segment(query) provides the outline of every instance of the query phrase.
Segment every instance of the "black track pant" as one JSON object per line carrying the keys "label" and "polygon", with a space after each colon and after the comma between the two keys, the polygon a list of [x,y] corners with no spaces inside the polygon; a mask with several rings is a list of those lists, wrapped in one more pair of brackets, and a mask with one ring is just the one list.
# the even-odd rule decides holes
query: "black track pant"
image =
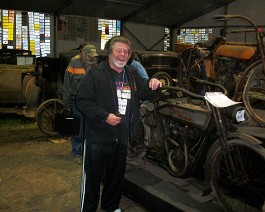
{"label": "black track pant", "polygon": [[97,209],[100,197],[100,185],[103,180],[103,188],[101,196],[101,208],[106,211],[113,211],[118,208],[121,200],[122,193],[122,189],[126,166],[127,145],[123,144],[128,142],[119,142],[109,141],[105,138],[98,136],[93,136],[85,140],[84,151],[84,158],[82,178],[81,197],[81,212],[96,211]]}

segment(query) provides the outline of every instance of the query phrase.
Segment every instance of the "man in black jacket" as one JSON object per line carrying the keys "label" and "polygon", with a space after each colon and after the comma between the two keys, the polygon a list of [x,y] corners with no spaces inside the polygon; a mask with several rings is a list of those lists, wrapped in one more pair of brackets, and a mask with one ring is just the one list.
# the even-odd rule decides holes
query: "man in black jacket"
{"label": "man in black jacket", "polygon": [[103,179],[103,188],[101,196],[101,208],[106,211],[120,211],[119,206],[122,194],[122,188],[126,166],[127,146],[129,135],[133,133],[136,124],[139,120],[139,101],[151,99],[161,92],[157,88],[161,87],[160,81],[156,79],[147,80],[142,78],[132,66],[126,64],[132,52],[130,42],[126,37],[119,36],[111,40],[108,50],[108,59],[100,64],[86,75],[82,82],[76,101],[77,105],[80,110],[86,117],[84,160],[82,178],[81,201],[81,211],[96,211],[98,206],[100,195],[100,185]]}

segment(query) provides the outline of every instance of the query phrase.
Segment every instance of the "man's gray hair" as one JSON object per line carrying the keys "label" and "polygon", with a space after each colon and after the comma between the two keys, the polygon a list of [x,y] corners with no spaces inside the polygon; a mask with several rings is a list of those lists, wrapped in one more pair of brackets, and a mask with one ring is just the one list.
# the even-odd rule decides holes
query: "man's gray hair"
{"label": "man's gray hair", "polygon": [[105,45],[105,49],[107,50],[108,55],[112,53],[113,49],[113,45],[117,42],[120,42],[128,45],[129,47],[129,55],[132,51],[131,50],[131,43],[128,38],[127,38],[123,36],[117,36],[113,37],[108,41],[107,42]]}

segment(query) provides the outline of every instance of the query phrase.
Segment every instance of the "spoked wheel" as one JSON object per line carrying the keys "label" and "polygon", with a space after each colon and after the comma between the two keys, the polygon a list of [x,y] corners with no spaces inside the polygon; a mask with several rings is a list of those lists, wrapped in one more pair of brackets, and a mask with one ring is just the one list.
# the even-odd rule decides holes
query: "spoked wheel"
{"label": "spoked wheel", "polygon": [[265,76],[262,63],[260,64],[251,71],[250,73],[244,89],[243,95],[243,99],[248,112],[252,119],[260,124],[260,125],[265,126]]}
{"label": "spoked wheel", "polygon": [[215,145],[216,148],[211,148],[212,156],[208,158],[208,163],[209,167],[206,166],[206,170],[210,170],[212,188],[216,195],[218,201],[225,211],[239,211],[237,212],[261,211],[265,198],[265,149],[261,146],[242,139],[235,139],[228,142],[229,155],[231,156],[232,163],[227,163],[225,155],[221,150],[220,145]]}
{"label": "spoked wheel", "polygon": [[154,77],[152,78],[155,78],[159,80],[161,83],[162,81],[162,85],[171,86],[172,84],[172,78],[168,73],[164,72],[158,72],[152,76]]}
{"label": "spoked wheel", "polygon": [[64,108],[63,102],[61,100],[57,99],[51,99],[42,103],[39,107],[37,113],[37,124],[39,129],[46,134],[51,135],[55,135],[57,134],[54,129],[55,118],[55,114],[58,112],[62,112]]}
{"label": "spoked wheel", "polygon": [[179,85],[184,88],[192,92],[200,95],[204,95],[205,91],[204,86],[200,85],[194,83],[194,79],[199,79],[206,80],[206,74],[204,61],[203,61],[201,53],[196,49],[191,48],[185,51],[181,54],[178,68],[179,72],[178,73],[178,77]]}
{"label": "spoked wheel", "polygon": [[142,121],[141,123],[137,133],[130,141],[128,145],[127,158],[127,160],[131,161],[134,160],[141,159],[145,157],[147,152],[147,148],[144,142],[144,127]]}

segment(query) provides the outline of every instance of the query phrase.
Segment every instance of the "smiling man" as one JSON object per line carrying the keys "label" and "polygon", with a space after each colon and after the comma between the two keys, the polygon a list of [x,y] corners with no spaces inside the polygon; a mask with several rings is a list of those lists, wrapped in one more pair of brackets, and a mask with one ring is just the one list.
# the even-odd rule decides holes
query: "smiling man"
{"label": "smiling man", "polygon": [[130,41],[126,38],[122,36],[118,36],[111,39],[108,49],[108,60],[101,63],[94,69],[89,72],[83,80],[76,100],[78,108],[86,117],[84,157],[82,180],[81,203],[81,211],[96,211],[99,203],[100,195],[100,185],[103,179],[103,188],[101,196],[101,208],[106,211],[121,211],[119,205],[122,194],[122,187],[125,173],[128,137],[133,134],[139,121],[139,100],[149,100],[160,94],[159,87],[161,87],[160,81],[156,79],[147,80],[142,78],[132,66],[126,65],[132,53]]}

